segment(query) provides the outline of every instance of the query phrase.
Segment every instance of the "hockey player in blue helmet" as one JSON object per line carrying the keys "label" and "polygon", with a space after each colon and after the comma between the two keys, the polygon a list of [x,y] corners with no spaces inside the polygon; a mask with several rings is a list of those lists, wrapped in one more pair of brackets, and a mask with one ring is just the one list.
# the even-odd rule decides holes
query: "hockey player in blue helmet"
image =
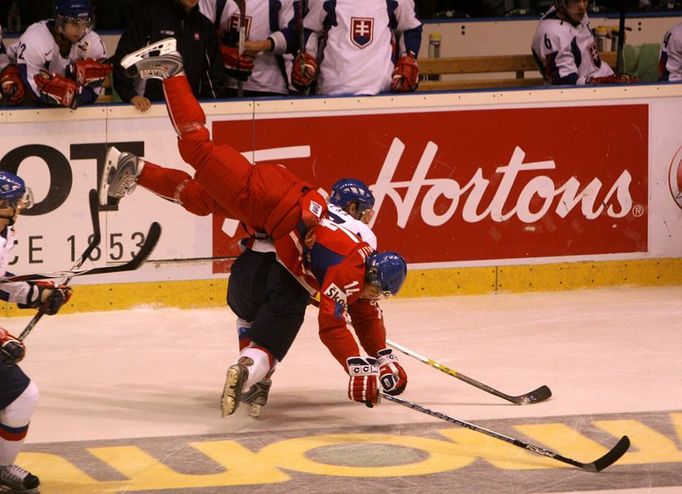
{"label": "hockey player in blue helmet", "polygon": [[[38,388],[17,364],[26,356],[24,343],[4,329],[0,327],[0,492],[25,493],[38,493],[40,481],[37,476],[14,464],[27,434],[30,420],[38,399]],[[21,178],[7,171],[0,171],[0,276],[4,276],[11,258],[10,252],[16,241],[13,227],[19,214],[32,206],[32,194]],[[68,287],[56,286],[52,283],[24,282],[0,282],[0,299],[15,303],[21,308],[38,308],[48,314],[55,314],[68,299],[71,291]]]}
{"label": "hockey player in blue helmet", "polygon": [[330,196],[328,202],[344,210],[354,218],[361,221],[366,224],[369,224],[372,218],[375,199],[372,193],[366,184],[357,179],[351,178],[343,178],[333,184]]}
{"label": "hockey player in blue helmet", "polygon": [[55,0],[55,24],[58,32],[72,43],[76,42],[83,38],[92,27],[93,19],[90,0]]}
{"label": "hockey player in blue helmet", "polygon": [[392,296],[397,294],[401,288],[405,280],[407,273],[407,267],[404,258],[395,252],[385,251],[387,252],[375,252],[368,257],[366,278],[368,285],[381,294],[381,298]]}

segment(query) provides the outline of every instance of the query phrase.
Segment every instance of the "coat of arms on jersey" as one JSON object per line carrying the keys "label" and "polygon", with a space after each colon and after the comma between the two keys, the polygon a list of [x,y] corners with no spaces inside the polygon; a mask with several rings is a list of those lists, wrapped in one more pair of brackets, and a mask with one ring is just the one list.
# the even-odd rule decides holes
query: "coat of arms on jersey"
{"label": "coat of arms on jersey", "polygon": [[[229,25],[229,29],[230,37],[235,37],[232,39],[238,40],[238,36],[240,24],[239,21],[240,17],[239,14],[235,14],[230,17]],[[251,16],[244,16],[245,32],[245,39],[248,39],[252,20]]]}
{"label": "coat of arms on jersey", "polygon": [[588,51],[592,60],[593,64],[596,68],[600,68],[602,63],[601,59],[599,55],[598,48],[596,42],[592,42],[588,47]]}
{"label": "coat of arms on jersey", "polygon": [[365,18],[351,17],[351,25],[350,34],[352,43],[360,48],[363,48],[369,45],[373,40],[373,36],[374,18]]}

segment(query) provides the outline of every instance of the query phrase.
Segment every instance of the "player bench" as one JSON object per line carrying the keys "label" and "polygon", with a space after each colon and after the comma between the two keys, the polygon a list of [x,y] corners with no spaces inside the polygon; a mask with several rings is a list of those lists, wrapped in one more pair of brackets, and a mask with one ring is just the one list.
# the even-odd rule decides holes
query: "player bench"
{"label": "player bench", "polygon": [[[517,87],[538,86],[544,85],[543,77],[538,77],[539,73],[532,54],[521,54],[519,55],[506,55],[454,57],[423,59],[419,59],[419,71],[424,80],[420,81],[419,91]],[[601,59],[612,67],[616,66],[616,52],[609,51],[600,53]],[[440,76],[438,80],[429,80],[429,76]],[[534,77],[526,77],[526,72],[532,72]],[[480,78],[472,78],[467,75],[480,75]]]}

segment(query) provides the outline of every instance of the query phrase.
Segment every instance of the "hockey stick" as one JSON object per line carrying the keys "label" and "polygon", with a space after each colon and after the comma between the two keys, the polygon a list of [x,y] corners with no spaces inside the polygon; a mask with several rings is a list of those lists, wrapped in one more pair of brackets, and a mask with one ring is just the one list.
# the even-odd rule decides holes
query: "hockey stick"
{"label": "hockey stick", "polygon": [[[245,0],[235,0],[239,11],[238,45],[238,54],[240,58],[244,52],[246,32],[245,6]],[[243,96],[243,82],[239,76],[237,79],[237,97],[242,98]],[[237,70],[240,71],[239,64],[238,65]]]}
{"label": "hockey stick", "polygon": [[412,402],[381,392],[381,396],[388,400],[406,407],[473,431],[482,433],[489,436],[503,441],[531,452],[538,455],[547,457],[579,468],[585,471],[592,472],[598,472],[603,470],[617,461],[626,453],[630,445],[630,441],[628,436],[622,436],[615,446],[604,455],[598,459],[590,463],[583,463],[561,455],[552,451],[543,448],[485,428],[447,415],[443,413],[429,409],[419,404]]}
{"label": "hockey stick", "polygon": [[619,77],[623,75],[624,71],[624,56],[623,51],[624,47],[625,31],[626,5],[626,0],[621,0],[620,4],[619,21],[618,41],[617,48],[617,59],[616,76]]}
{"label": "hockey stick", "polygon": [[52,279],[68,276],[73,277],[113,273],[134,270],[138,268],[142,263],[146,261],[158,242],[161,232],[161,226],[155,221],[150,227],[143,243],[139,251],[134,255],[132,259],[126,262],[118,264],[80,270],[61,271],[48,273],[38,273],[14,276],[6,278],[0,278],[0,282],[9,282]]}
{"label": "hockey stick", "polygon": [[385,339],[387,344],[405,354],[441,371],[446,374],[461,380],[477,388],[499,397],[517,405],[524,405],[536,403],[544,401],[552,396],[550,388],[544,385],[528,393],[518,396],[512,396],[504,393],[478,381],[447,367],[442,364],[417,353],[389,339]]}
{"label": "hockey stick", "polygon": [[[93,230],[93,234],[86,248],[72,267],[72,271],[77,271],[90,256],[96,247],[97,248],[101,240],[101,232],[99,218],[99,202],[97,190],[91,189],[89,193],[89,206]],[[17,339],[24,340],[30,333],[44,315],[45,312],[41,306]],[[59,283],[59,285],[68,285],[74,275],[66,275]]]}

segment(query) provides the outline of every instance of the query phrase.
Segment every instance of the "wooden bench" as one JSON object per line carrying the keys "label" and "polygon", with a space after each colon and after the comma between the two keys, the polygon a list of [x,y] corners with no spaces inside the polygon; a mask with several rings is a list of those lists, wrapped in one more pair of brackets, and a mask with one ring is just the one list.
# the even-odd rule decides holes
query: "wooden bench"
{"label": "wooden bench", "polygon": [[[545,84],[539,73],[532,54],[522,54],[520,55],[502,55],[471,57],[455,57],[424,59],[419,60],[420,75],[424,79],[420,81],[419,91],[517,87],[538,86]],[[603,61],[614,67],[616,63],[616,52],[603,52],[599,54]],[[483,78],[471,78],[467,76],[477,74],[490,76]],[[427,80],[434,75],[440,76],[438,80]],[[534,77],[526,77],[526,72],[531,72]]]}

